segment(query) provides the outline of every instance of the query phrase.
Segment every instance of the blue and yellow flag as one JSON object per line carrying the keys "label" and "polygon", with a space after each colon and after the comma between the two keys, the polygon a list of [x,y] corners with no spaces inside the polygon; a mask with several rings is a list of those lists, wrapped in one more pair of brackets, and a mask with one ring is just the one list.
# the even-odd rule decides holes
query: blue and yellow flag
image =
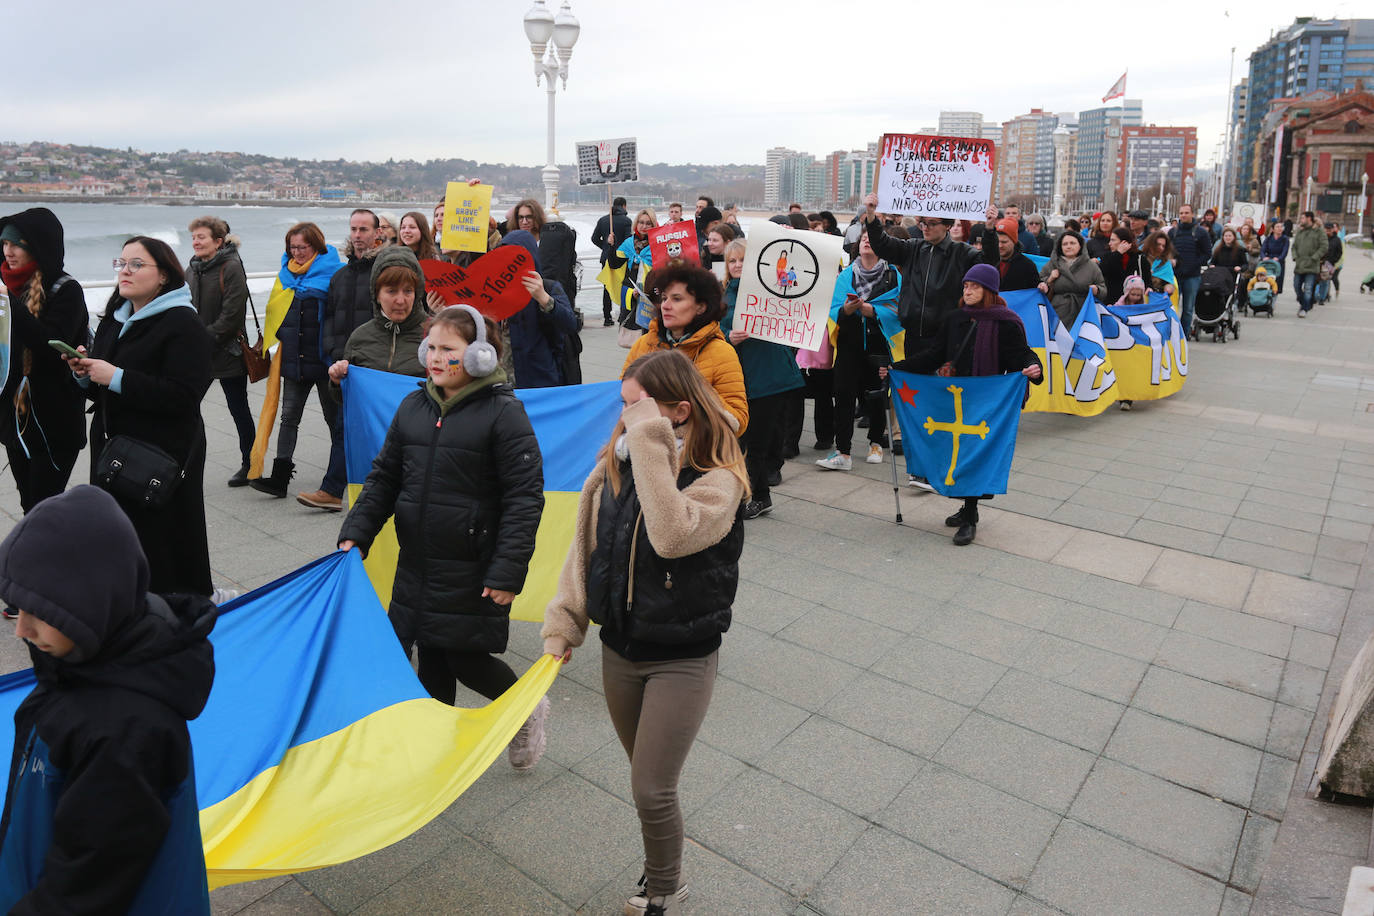
{"label": "blue and yellow flag", "polygon": [[925,477],[940,494],[953,497],[981,496],[1005,493],[1014,451],[1027,379],[1019,373],[980,377],[938,377],[895,371],[891,373],[892,402],[901,428],[908,474]]}
{"label": "blue and yellow flag", "polygon": [[[552,683],[561,664],[545,655],[502,697],[479,709],[453,708],[430,698],[419,683],[367,579],[357,551],[331,554],[223,606],[212,636],[217,673],[206,709],[190,725],[202,839],[211,887],[322,868],[363,856],[407,837],[447,808],[501,753]],[[0,746],[13,746],[13,713],[35,683],[30,669],[0,679]]]}
{"label": "blue and yellow flag", "polygon": [[1022,320],[1028,344],[1040,359],[1045,374],[1043,383],[1032,387],[1024,410],[1054,412],[1085,416],[1093,416],[1101,413],[1117,400],[1117,377],[1112,359],[1105,345],[1097,304],[1090,295],[1071,328],[1065,327],[1047,298],[1037,290],[1020,290],[1002,293],[1008,305]]}
{"label": "blue and yellow flag", "polygon": [[[579,493],[622,410],[619,381],[572,386],[517,390],[538,440],[543,461],[545,504],[524,589],[512,606],[512,619],[542,622],[545,605],[552,599],[562,567],[573,538]],[[349,500],[355,502],[402,398],[416,389],[416,378],[353,366],[344,380],[345,453]],[[383,606],[389,606],[398,553],[394,528],[389,520],[372,546],[365,564]]]}
{"label": "blue and yellow flag", "polygon": [[[898,271],[896,286],[868,301],[874,308],[875,315],[887,344],[893,361],[902,361],[905,357],[904,342],[905,332],[898,315],[898,306],[902,281]],[[852,264],[840,272],[834,288],[827,326],[827,332],[832,349],[837,346],[838,327],[837,323],[843,306],[848,296],[854,293],[853,276],[854,268]],[[861,318],[865,322],[871,319]]]}
{"label": "blue and yellow flag", "polygon": [[1186,380],[1188,369],[1188,342],[1182,331],[1180,320],[1167,296],[1151,292],[1145,304],[1098,306],[1098,315],[1101,334],[1116,371],[1118,398],[1134,400],[1148,400],[1166,398],[1180,390]]}

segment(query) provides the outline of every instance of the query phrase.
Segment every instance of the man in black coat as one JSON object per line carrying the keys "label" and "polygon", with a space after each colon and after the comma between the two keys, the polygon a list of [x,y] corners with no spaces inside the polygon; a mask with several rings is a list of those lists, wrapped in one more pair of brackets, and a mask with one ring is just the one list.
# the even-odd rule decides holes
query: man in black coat
{"label": "man in black coat", "polygon": [[[616,197],[613,201],[611,213],[599,219],[592,234],[592,242],[601,251],[600,262],[603,266],[619,244],[630,235],[632,228],[626,209],[627,200],[623,197]],[[613,305],[609,290],[603,290],[603,326],[608,327],[613,325],[612,313]]]}
{"label": "man in black coat", "polygon": [[[327,366],[343,358],[348,340],[355,330],[373,319],[374,311],[371,272],[380,234],[378,218],[373,211],[359,208],[350,215],[348,261],[333,274],[327,291],[323,340]],[[299,504],[328,511],[340,512],[346,481],[344,457],[342,410],[329,398],[323,398],[324,414],[331,433],[331,450],[325,474],[317,491],[297,494]]]}
{"label": "man in black coat", "polygon": [[1018,239],[1019,227],[1016,220],[1009,217],[997,222],[995,236],[988,233],[984,234],[985,245],[995,237],[997,241],[999,260],[997,266],[1000,277],[1000,289],[1004,292],[1035,288],[1039,282],[1039,273],[1034,263],[1023,253]]}
{"label": "man in black coat", "polygon": [[1211,258],[1213,241],[1210,232],[1206,227],[1194,222],[1194,211],[1190,204],[1182,204],[1179,208],[1178,224],[1167,232],[1176,254],[1175,273],[1180,294],[1181,326],[1185,336],[1189,334],[1194,314],[1195,302],[1200,285],[1201,270]]}

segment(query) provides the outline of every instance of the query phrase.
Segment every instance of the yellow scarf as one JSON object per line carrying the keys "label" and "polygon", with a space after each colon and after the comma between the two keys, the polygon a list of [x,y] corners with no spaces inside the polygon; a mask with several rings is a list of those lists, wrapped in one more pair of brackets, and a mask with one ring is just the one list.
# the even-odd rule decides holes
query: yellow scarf
{"label": "yellow scarf", "polygon": [[316,252],[309,260],[300,263],[293,258],[288,259],[287,268],[293,275],[304,275],[318,255]]}

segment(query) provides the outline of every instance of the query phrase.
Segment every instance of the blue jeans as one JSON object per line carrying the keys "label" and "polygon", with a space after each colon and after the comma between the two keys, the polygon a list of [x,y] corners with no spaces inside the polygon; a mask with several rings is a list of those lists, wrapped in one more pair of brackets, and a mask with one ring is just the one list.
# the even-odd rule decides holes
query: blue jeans
{"label": "blue jeans", "polygon": [[1178,278],[1182,313],[1180,317],[1180,322],[1185,335],[1189,334],[1194,317],[1196,296],[1200,287],[1201,276],[1195,276]]}
{"label": "blue jeans", "polygon": [[1316,287],[1318,283],[1318,274],[1312,273],[1296,273],[1295,277],[1294,290],[1299,302],[1301,311],[1310,311],[1314,303]]}

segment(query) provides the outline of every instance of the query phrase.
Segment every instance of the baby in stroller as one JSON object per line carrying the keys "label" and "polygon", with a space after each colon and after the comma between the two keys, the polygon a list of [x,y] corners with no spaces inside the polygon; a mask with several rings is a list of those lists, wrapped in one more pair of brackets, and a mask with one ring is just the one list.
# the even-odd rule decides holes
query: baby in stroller
{"label": "baby in stroller", "polygon": [[1265,311],[1271,318],[1274,310],[1273,304],[1277,293],[1277,284],[1274,278],[1269,275],[1265,267],[1261,266],[1256,268],[1255,275],[1247,284],[1247,299],[1250,310],[1257,314],[1261,311]]}

